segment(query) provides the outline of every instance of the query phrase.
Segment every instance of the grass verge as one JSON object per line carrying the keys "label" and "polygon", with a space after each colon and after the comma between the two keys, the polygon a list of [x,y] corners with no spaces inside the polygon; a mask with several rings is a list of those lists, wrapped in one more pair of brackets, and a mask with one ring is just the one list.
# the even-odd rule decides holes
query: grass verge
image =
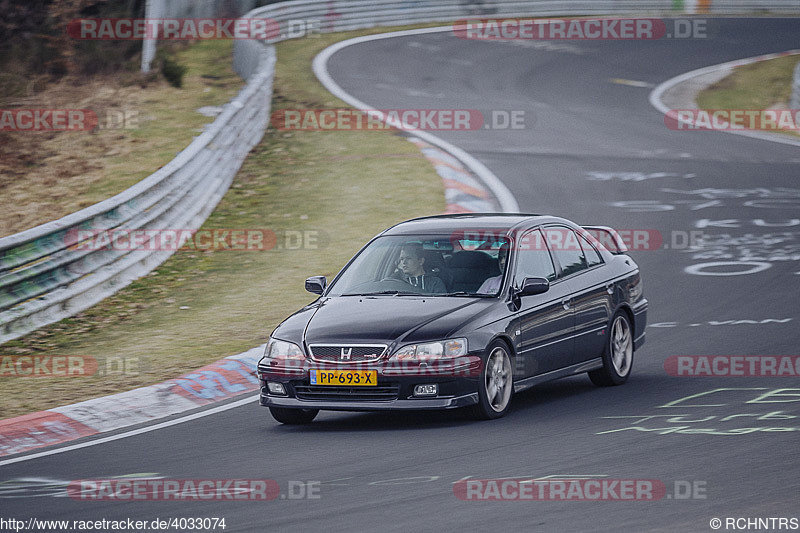
{"label": "grass verge", "polygon": [[[104,369],[104,361],[113,357],[131,361],[132,373],[111,372],[90,377],[50,379],[0,378],[0,419],[122,391],[168,379],[218,359],[264,343],[271,329],[289,314],[314,298],[303,290],[303,280],[311,274],[333,276],[369,237],[392,224],[411,217],[442,212],[445,207],[442,183],[432,167],[411,143],[393,131],[288,132],[269,129],[261,143],[250,153],[229,191],[203,227],[270,229],[278,235],[278,246],[268,251],[179,252],[152,273],[81,314],[0,346],[0,355],[81,355],[95,357]],[[310,68],[312,58],[327,45],[347,37],[382,31],[376,30],[279,43],[273,109],[343,106],[318,83]],[[314,237],[317,243],[297,249],[282,238],[301,232]]]}
{"label": "grass verge", "polygon": [[[163,166],[192,141],[213,118],[198,113],[197,109],[206,106],[221,106],[232,98],[244,84],[231,67],[232,42],[207,40],[168,53],[176,63],[187,67],[182,89],[174,88],[156,75],[143,75],[137,72],[98,74],[90,78],[72,76],[28,96],[0,97],[0,107],[75,109],[91,109],[97,115],[100,127],[91,132],[56,132],[0,131],[0,195],[2,202],[0,213],[0,236],[8,235],[66,215],[117,194]],[[127,113],[127,123],[122,124],[122,115]]]}
{"label": "grass verge", "polygon": [[[745,65],[736,68],[733,73],[702,91],[697,96],[696,100],[700,109],[744,109],[748,110],[783,109],[788,108],[791,92],[793,72],[800,59],[800,55],[791,55]],[[793,130],[781,132],[797,135]]]}

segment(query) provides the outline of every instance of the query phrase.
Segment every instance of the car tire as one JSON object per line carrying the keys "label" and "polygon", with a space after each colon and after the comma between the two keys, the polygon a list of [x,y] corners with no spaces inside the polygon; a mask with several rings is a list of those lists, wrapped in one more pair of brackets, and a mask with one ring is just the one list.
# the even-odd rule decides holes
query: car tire
{"label": "car tire", "polygon": [[633,345],[633,331],[627,314],[623,311],[618,311],[614,316],[611,321],[602,358],[603,362],[602,368],[588,372],[590,380],[597,386],[611,386],[620,385],[626,382],[631,372],[634,352]]}
{"label": "car tire", "polygon": [[283,424],[290,425],[296,425],[307,424],[313,421],[319,411],[318,409],[298,409],[292,408],[270,407],[270,411],[274,419]]}
{"label": "car tire", "polygon": [[513,394],[513,369],[511,361],[510,350],[507,344],[501,341],[494,341],[487,349],[487,358],[479,377],[478,390],[478,402],[473,408],[473,413],[476,418],[486,420],[500,418],[508,412]]}

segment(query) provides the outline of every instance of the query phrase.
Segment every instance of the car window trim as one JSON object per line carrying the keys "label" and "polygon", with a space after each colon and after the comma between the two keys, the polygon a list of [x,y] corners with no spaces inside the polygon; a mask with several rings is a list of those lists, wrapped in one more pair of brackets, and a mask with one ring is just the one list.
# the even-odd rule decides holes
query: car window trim
{"label": "car window trim", "polygon": [[[560,280],[559,276],[560,268],[555,259],[546,241],[546,237],[542,231],[542,241],[550,257],[554,270],[555,276],[556,276],[554,280],[548,280],[551,286]],[[516,242],[522,242],[525,236],[535,231],[540,231],[540,233],[545,226],[538,225],[531,228],[523,229],[521,234],[521,238]],[[514,256],[513,275],[509,277],[510,285],[515,285],[515,280],[517,276],[518,260],[518,253],[515,252]],[[515,250],[518,243],[514,243]]]}
{"label": "car window trim", "polygon": [[[558,269],[556,281],[563,280],[567,280],[583,273],[591,269],[588,266],[588,262],[586,261],[585,254],[583,254],[585,268],[571,274],[562,277],[563,270],[564,271],[558,258],[551,252],[551,256]],[[577,238],[578,232],[574,229],[559,223],[553,223],[541,226],[542,229],[551,228],[563,228],[574,232]],[[546,245],[549,250],[549,244]]]}
{"label": "car window trim", "polygon": [[605,264],[606,262],[603,256],[595,246],[586,238],[578,232],[576,232],[579,238],[579,243],[580,241],[582,248],[584,243],[588,244],[591,249],[596,253],[600,260],[600,263],[588,267],[588,260],[584,249],[584,257],[586,261],[588,269],[591,269],[597,266]]}

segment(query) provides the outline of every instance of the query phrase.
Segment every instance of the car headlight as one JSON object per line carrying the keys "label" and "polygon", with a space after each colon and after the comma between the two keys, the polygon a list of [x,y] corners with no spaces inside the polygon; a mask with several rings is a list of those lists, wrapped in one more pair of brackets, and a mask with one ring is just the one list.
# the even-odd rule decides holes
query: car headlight
{"label": "car headlight", "polygon": [[441,359],[462,356],[467,354],[467,340],[464,338],[456,338],[442,341],[428,343],[407,345],[396,351],[392,358],[399,360],[415,360],[419,361]]}
{"label": "car headlight", "polygon": [[304,360],[305,356],[299,346],[293,343],[284,341],[270,337],[265,353],[266,358],[281,360]]}

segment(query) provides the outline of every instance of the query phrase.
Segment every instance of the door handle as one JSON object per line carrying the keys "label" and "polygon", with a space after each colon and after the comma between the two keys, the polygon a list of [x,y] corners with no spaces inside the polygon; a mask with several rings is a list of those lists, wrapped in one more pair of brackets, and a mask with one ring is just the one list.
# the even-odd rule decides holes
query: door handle
{"label": "door handle", "polygon": [[561,301],[562,305],[565,310],[569,310],[570,308],[571,303],[571,299],[569,298]]}

